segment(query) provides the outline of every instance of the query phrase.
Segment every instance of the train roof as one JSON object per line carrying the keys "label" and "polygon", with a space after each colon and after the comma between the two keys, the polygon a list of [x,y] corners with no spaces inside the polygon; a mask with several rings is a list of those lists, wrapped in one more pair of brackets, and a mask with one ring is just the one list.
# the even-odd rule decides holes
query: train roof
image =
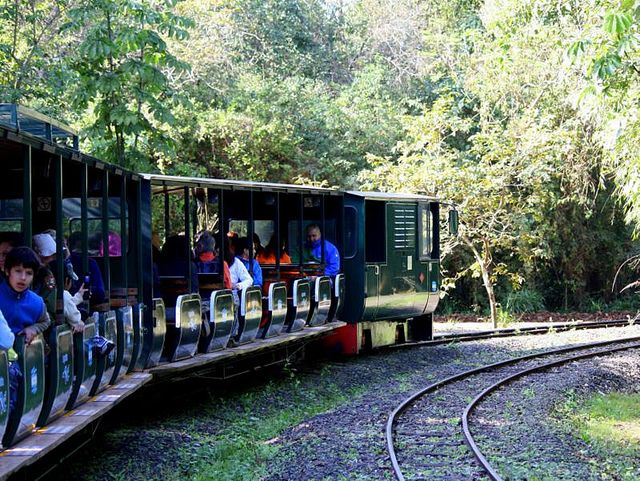
{"label": "train roof", "polygon": [[16,104],[0,103],[0,139],[4,139],[21,144],[29,145],[47,153],[60,155],[71,160],[82,162],[93,167],[115,173],[117,175],[124,175],[136,180],[140,179],[140,175],[131,171],[80,152],[79,147],[79,138],[76,130],[34,110]]}
{"label": "train roof", "polygon": [[347,194],[372,200],[395,201],[416,201],[437,202],[441,201],[437,197],[418,194],[408,193],[379,192],[357,191],[346,191]]}
{"label": "train roof", "polygon": [[[140,174],[145,178],[151,181],[153,192],[161,192],[168,188],[169,191],[185,187],[208,187],[235,190],[253,190],[275,192],[303,193],[337,195],[346,193],[337,189],[312,186],[290,184],[244,181],[207,178],[174,176],[155,174]],[[396,201],[423,201],[430,202],[439,201],[437,197],[408,193],[374,192],[352,191],[345,191],[348,194],[373,200]]]}
{"label": "train roof", "polygon": [[169,191],[185,187],[207,187],[234,190],[251,190],[273,192],[302,193],[314,194],[339,195],[343,193],[336,189],[301,185],[246,181],[192,177],[174,176],[155,174],[140,174],[145,178],[149,180],[152,184],[152,190],[155,192],[165,191],[167,187]]}
{"label": "train roof", "polygon": [[10,127],[20,133],[24,133],[47,141],[51,143],[77,150],[79,149],[78,134],[76,130],[34,110],[16,104],[4,103],[0,103],[0,123]]}

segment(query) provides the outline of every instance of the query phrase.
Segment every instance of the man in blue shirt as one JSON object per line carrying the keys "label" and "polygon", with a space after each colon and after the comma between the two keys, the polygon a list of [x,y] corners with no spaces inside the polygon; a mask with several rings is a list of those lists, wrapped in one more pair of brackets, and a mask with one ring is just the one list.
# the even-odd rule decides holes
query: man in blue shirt
{"label": "man in blue shirt", "polygon": [[322,241],[322,236],[319,224],[310,224],[307,228],[307,242],[305,243],[305,247],[309,252],[311,260],[318,263],[322,261],[322,244],[324,244],[324,249],[325,275],[333,277],[340,272],[340,255],[336,246],[326,240]]}

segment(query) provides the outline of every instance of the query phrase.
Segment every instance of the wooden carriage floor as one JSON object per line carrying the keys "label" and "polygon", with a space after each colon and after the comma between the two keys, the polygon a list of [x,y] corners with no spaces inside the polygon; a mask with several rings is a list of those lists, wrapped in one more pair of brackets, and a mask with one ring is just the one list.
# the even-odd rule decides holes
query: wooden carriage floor
{"label": "wooden carriage floor", "polygon": [[71,411],[44,427],[37,429],[28,437],[0,453],[0,480],[6,479],[19,470],[27,468],[40,460],[53,450],[100,418],[117,405],[152,379],[152,375],[147,372],[137,372],[126,376],[115,385],[111,386]]}

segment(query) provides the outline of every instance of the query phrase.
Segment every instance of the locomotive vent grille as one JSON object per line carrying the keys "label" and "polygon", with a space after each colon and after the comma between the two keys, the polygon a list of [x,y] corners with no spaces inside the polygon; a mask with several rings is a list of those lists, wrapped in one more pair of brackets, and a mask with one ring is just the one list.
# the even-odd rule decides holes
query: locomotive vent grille
{"label": "locomotive vent grille", "polygon": [[416,244],[416,212],[414,207],[406,206],[408,207],[394,207],[393,243],[394,242],[394,249],[414,249]]}

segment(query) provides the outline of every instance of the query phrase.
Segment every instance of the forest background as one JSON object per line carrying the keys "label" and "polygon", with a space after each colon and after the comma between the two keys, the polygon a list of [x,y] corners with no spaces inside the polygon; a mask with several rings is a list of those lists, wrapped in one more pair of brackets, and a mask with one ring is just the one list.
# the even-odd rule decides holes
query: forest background
{"label": "forest background", "polygon": [[[0,102],[18,102],[81,129],[83,151],[137,171],[158,171],[170,174],[272,181],[434,194],[457,203],[461,216],[460,236],[448,239],[444,254],[446,311],[473,311],[498,317],[526,311],[630,309],[638,304],[632,288],[620,294],[621,287],[634,280],[640,207],[640,35],[640,11],[635,0],[171,0],[0,0]],[[614,285],[617,268],[625,263]]]}

